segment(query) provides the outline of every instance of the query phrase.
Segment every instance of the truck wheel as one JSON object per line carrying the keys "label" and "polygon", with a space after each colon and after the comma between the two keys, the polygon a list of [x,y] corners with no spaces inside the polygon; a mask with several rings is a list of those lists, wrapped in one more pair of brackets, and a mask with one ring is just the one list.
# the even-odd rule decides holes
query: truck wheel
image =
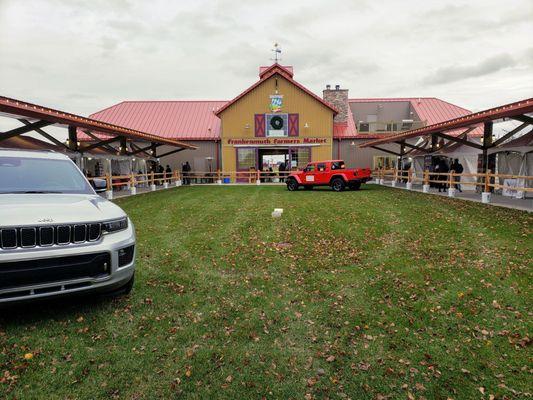
{"label": "truck wheel", "polygon": [[344,190],[345,188],[345,183],[343,179],[341,178],[334,178],[331,183],[331,187],[334,191],[339,192]]}
{"label": "truck wheel", "polygon": [[311,185],[305,185],[304,188],[306,190],[312,190],[313,188],[313,186]]}
{"label": "truck wheel", "polygon": [[295,191],[297,190],[299,186],[297,181],[293,178],[289,178],[287,181],[287,189],[290,191]]}
{"label": "truck wheel", "polygon": [[349,185],[349,186],[351,190],[359,190],[361,186],[361,182],[354,182]]}

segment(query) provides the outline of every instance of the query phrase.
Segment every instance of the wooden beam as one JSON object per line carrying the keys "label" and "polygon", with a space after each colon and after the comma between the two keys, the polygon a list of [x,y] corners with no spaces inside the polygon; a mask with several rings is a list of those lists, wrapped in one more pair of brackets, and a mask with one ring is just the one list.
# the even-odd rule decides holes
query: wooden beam
{"label": "wooden beam", "polygon": [[[108,144],[113,142],[119,140],[119,138],[114,136],[114,140],[110,142],[106,143],[99,138],[93,134],[88,130],[84,130],[85,135],[86,134],[93,139],[99,141],[99,143],[95,143],[100,145],[108,151],[113,154],[115,154],[119,151],[113,147]],[[90,147],[92,148],[90,149],[95,148],[100,146],[94,146],[96,147]],[[84,148],[83,151],[86,151],[86,148]]]}
{"label": "wooden beam", "polygon": [[515,116],[511,117],[511,118],[521,122],[524,122],[529,124],[533,124],[533,118],[526,115],[518,115],[520,116]]}
{"label": "wooden beam", "polygon": [[181,148],[171,151],[168,152],[157,156],[159,157],[157,158],[161,158],[175,153],[180,152],[186,149],[184,148]]}
{"label": "wooden beam", "polygon": [[437,133],[434,135],[445,139],[448,140],[456,142],[472,147],[482,150],[483,146],[479,144],[472,142],[468,141],[468,140],[457,137],[456,137],[441,133]]}
{"label": "wooden beam", "polygon": [[491,147],[493,147],[497,146],[502,143],[509,138],[513,136],[520,131],[529,125],[529,123],[528,122],[524,122],[524,123],[518,126],[514,129],[510,131],[506,134],[494,142],[492,143]]}
{"label": "wooden beam", "polygon": [[[68,149],[68,146],[67,146],[62,142],[58,140],[44,131],[40,128],[36,128],[35,131],[58,146],[61,147]],[[21,122],[26,125],[30,125],[31,124],[28,120],[24,119],[17,119]]]}
{"label": "wooden beam", "polygon": [[369,146],[377,150],[382,151],[386,153],[398,156],[400,156],[400,153],[385,149],[382,148],[377,146]]}
{"label": "wooden beam", "polygon": [[11,130],[0,134],[0,141],[6,140],[13,137],[18,136],[22,134],[36,130],[38,128],[42,128],[53,124],[54,123],[42,120],[31,124],[17,128]]}
{"label": "wooden beam", "polygon": [[[85,152],[100,147],[107,147],[105,146],[109,144],[117,141],[120,139],[117,137],[113,138],[111,138],[106,140],[95,143],[81,149],[81,151]],[[113,148],[112,148],[115,153],[117,151]]]}
{"label": "wooden beam", "polygon": [[[418,150],[428,152],[429,150],[423,147],[422,147],[415,145],[410,144],[406,142],[403,142],[404,146],[409,147],[409,148]],[[402,142],[395,142],[399,144]]]}
{"label": "wooden beam", "polygon": [[153,147],[150,145],[142,148],[138,146],[134,143],[132,143],[131,146],[133,150],[133,151],[130,152],[129,155],[134,155],[143,152],[148,156],[151,156],[147,151],[151,149]]}

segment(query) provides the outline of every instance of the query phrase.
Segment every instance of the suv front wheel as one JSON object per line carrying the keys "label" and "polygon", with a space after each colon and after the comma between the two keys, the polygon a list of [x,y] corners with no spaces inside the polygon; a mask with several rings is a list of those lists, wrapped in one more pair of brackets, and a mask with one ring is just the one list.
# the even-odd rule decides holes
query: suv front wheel
{"label": "suv front wheel", "polygon": [[287,189],[290,191],[295,191],[297,190],[299,186],[297,181],[293,178],[288,178],[287,183]]}
{"label": "suv front wheel", "polygon": [[344,190],[345,188],[345,183],[343,179],[339,177],[335,178],[331,181],[331,187],[334,191],[339,192]]}

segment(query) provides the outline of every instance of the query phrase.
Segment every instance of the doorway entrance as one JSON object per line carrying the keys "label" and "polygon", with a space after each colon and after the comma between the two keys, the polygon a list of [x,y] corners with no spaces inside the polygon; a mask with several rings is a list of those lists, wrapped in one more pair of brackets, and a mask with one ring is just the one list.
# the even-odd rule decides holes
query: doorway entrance
{"label": "doorway entrance", "polygon": [[311,147],[288,147],[286,148],[258,148],[258,162],[257,167],[262,170],[272,168],[274,172],[279,169],[279,166],[285,167],[284,170],[289,171],[304,168],[311,160]]}

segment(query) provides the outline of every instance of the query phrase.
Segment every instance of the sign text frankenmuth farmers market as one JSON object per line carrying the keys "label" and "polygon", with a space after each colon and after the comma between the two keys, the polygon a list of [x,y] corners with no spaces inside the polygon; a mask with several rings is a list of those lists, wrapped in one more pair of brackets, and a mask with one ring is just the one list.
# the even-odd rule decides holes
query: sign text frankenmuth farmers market
{"label": "sign text frankenmuth farmers market", "polygon": [[228,144],[231,145],[276,145],[282,144],[286,145],[295,144],[323,144],[327,143],[327,138],[285,138],[287,137],[281,138],[278,137],[274,138],[263,138],[241,139],[228,139]]}

